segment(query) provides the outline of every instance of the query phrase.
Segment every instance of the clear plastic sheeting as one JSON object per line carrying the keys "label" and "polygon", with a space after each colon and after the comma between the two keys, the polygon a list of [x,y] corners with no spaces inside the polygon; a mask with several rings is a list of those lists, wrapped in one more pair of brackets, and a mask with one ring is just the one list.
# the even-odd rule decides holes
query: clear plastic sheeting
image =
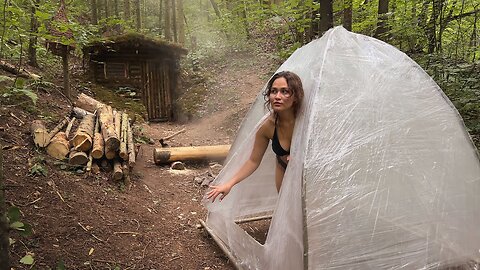
{"label": "clear plastic sheeting", "polygon": [[[257,172],[233,188],[228,196],[221,202],[205,202],[208,211],[207,224],[224,244],[243,269],[446,269],[450,267],[473,269],[480,258],[480,164],[477,152],[458,113],[434,81],[412,60],[394,47],[373,38],[348,32],[340,26],[330,30],[321,38],[298,49],[279,69],[292,71],[299,75],[304,85],[305,95],[304,103],[296,121],[291,149],[291,157],[280,193],[276,192],[274,180],[275,157],[269,147]],[[242,125],[225,164],[215,183],[225,183],[250,156],[256,131],[268,114],[263,107],[264,100],[261,91]],[[264,215],[274,213],[265,244],[261,245],[233,221],[241,218]]]}

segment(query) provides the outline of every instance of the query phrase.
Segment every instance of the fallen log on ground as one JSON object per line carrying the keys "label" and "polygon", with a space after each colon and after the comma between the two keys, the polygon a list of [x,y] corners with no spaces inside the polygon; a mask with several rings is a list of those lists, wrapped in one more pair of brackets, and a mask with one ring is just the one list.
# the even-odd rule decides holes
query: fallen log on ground
{"label": "fallen log on ground", "polygon": [[83,93],[81,93],[77,98],[77,99],[74,104],[75,106],[85,110],[92,113],[100,107],[106,105],[99,101],[98,101],[91,97]]}
{"label": "fallen log on ground", "polygon": [[162,148],[154,148],[154,162],[157,164],[161,164],[170,163],[176,161],[190,161],[213,160],[220,160],[226,158],[231,145],[219,145],[215,146],[198,146],[184,147]]}
{"label": "fallen log on ground", "polygon": [[52,139],[47,148],[47,153],[51,156],[57,159],[62,160],[68,155],[70,151],[70,147],[68,139],[69,134],[75,120],[75,118],[72,118],[72,119],[68,125],[66,131],[64,132],[61,131],[56,134],[55,135]]}
{"label": "fallen log on ground", "polygon": [[42,148],[48,145],[50,139],[46,128],[42,120],[34,120],[32,123],[31,127],[31,131],[33,139],[34,142],[37,147],[41,147]]}
{"label": "fallen log on ground", "polygon": [[7,71],[20,77],[22,77],[37,80],[41,78],[42,77],[38,75],[33,73],[23,68],[20,69],[12,64],[2,60],[0,60],[0,69]]}

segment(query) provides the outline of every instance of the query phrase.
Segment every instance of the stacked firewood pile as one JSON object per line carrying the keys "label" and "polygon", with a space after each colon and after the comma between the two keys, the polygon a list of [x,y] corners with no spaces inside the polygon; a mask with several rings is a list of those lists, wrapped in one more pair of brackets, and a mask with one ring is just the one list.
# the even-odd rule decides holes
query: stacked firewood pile
{"label": "stacked firewood pile", "polygon": [[[136,157],[132,130],[128,115],[126,112],[117,111],[108,106],[82,94],[76,104],[82,107],[74,107],[71,117],[66,117],[54,128],[48,133],[42,120],[36,120],[32,122],[31,131],[35,145],[41,148],[46,148],[47,153],[54,158],[61,160],[67,160],[71,165],[78,166],[85,166],[87,172],[99,173],[100,168],[113,167],[111,178],[117,181],[124,179],[129,182],[129,171],[134,166]],[[86,99],[89,103],[84,103]],[[92,108],[95,108],[92,113]]]}

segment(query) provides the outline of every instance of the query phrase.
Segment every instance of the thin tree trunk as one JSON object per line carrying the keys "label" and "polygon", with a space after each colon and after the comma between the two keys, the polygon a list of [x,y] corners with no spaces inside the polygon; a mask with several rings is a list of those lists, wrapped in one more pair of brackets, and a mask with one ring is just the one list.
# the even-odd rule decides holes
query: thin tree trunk
{"label": "thin tree trunk", "polygon": [[31,7],[30,28],[30,34],[28,52],[28,64],[35,67],[38,67],[37,56],[37,40],[38,28],[39,26],[37,18],[35,14],[37,9],[38,9],[40,2],[40,0],[34,0]]}
{"label": "thin tree trunk", "polygon": [[141,27],[141,9],[140,0],[136,0],[135,4],[136,20],[136,30],[139,31],[140,31]]}
{"label": "thin tree trunk", "polygon": [[159,3],[159,32],[160,36],[162,34],[163,18],[163,0],[158,1]]}
{"label": "thin tree trunk", "polygon": [[165,38],[166,40],[170,41],[172,40],[171,27],[171,19],[170,15],[171,13],[171,9],[170,0],[165,0],[165,25],[164,23],[165,29],[164,28],[165,34]]}
{"label": "thin tree trunk", "polygon": [[477,19],[478,17],[476,13],[475,12],[474,23],[471,36],[470,43],[470,47],[472,48],[473,54],[472,62],[475,62],[476,55],[475,51],[475,47],[476,49],[478,45],[477,42]]}
{"label": "thin tree trunk", "polygon": [[185,45],[185,28],[184,17],[183,0],[177,0],[178,2],[177,1],[178,21],[177,19],[178,25],[178,42],[183,45],[184,43]]}
{"label": "thin tree trunk", "polygon": [[91,13],[92,19],[91,17],[92,21],[91,20],[92,24],[97,25],[98,23],[97,6],[97,1],[95,0],[91,0]]}
{"label": "thin tree trunk", "polygon": [[333,0],[320,0],[320,13],[321,17],[320,22],[320,27],[321,35],[328,30],[333,27]]}
{"label": "thin tree trunk", "polygon": [[2,145],[0,143],[0,270],[10,270],[9,250],[9,246],[8,223],[6,219],[6,214],[7,210],[5,202],[4,178],[3,161]]}
{"label": "thin tree trunk", "polygon": [[6,28],[6,17],[7,7],[9,4],[9,0],[5,0],[4,2],[3,9],[3,29],[2,34],[0,40],[0,57],[4,57],[3,56],[4,39],[7,26]]}
{"label": "thin tree trunk", "polygon": [[374,36],[377,38],[384,40],[388,39],[387,34],[388,30],[387,23],[388,18],[387,16],[388,10],[389,0],[379,0],[378,7],[377,27]]}
{"label": "thin tree trunk", "polygon": [[114,0],[114,13],[117,18],[119,18],[119,4],[118,0]]}
{"label": "thin tree trunk", "polygon": [[178,42],[177,24],[176,15],[176,0],[172,0],[171,4],[172,4],[171,10],[172,14],[172,23],[174,42]]}
{"label": "thin tree trunk", "polygon": [[130,0],[124,0],[124,18],[126,21],[130,20],[131,13],[130,8]]}
{"label": "thin tree trunk", "polygon": [[351,31],[352,29],[352,0],[345,0],[343,16],[343,27],[347,30]]}
{"label": "thin tree trunk", "polygon": [[70,100],[71,100],[70,86],[69,81],[69,67],[68,63],[69,53],[67,49],[65,49],[65,53],[63,57],[62,55],[63,69],[63,83],[64,93],[66,97]]}
{"label": "thin tree trunk", "polygon": [[110,17],[109,6],[109,0],[104,0],[104,4],[105,18],[109,18]]}
{"label": "thin tree trunk", "polygon": [[221,14],[217,4],[215,1],[216,0],[210,0],[212,6],[218,18],[221,18]]}
{"label": "thin tree trunk", "polygon": [[247,7],[245,3],[245,1],[243,1],[242,4],[242,8],[241,13],[242,19],[244,26],[247,40],[251,38],[251,35],[249,29],[247,14]]}

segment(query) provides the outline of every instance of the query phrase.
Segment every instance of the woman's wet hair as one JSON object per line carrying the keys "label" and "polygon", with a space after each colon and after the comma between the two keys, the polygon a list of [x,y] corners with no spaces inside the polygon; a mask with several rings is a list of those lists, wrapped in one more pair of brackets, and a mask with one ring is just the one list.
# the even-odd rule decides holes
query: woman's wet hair
{"label": "woman's wet hair", "polygon": [[272,86],[275,80],[283,77],[286,81],[289,89],[292,93],[291,98],[295,97],[296,98],[293,104],[294,115],[296,115],[300,108],[304,96],[304,92],[301,80],[298,75],[292,72],[288,71],[282,71],[273,75],[267,84],[267,88],[263,94],[265,102],[265,107],[270,111],[272,110],[269,97],[270,95]]}

